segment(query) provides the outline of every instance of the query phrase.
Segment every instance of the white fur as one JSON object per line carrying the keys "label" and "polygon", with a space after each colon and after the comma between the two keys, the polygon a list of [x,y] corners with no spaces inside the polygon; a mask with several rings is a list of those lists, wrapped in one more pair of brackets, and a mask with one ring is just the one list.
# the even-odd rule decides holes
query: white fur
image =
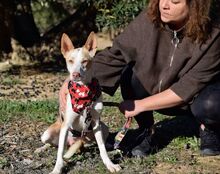
{"label": "white fur", "polygon": [[46,130],[41,137],[41,141],[45,144],[46,142],[50,137],[50,135],[47,130]]}
{"label": "white fur", "polygon": [[74,60],[74,64],[67,63],[69,62],[67,60],[66,66],[67,64],[67,68],[70,74],[70,79],[73,80],[72,78],[72,74],[75,72],[82,73],[80,74],[83,75],[82,72],[80,72],[81,62],[83,58],[83,53],[82,48],[78,48],[78,49],[73,50],[75,51],[71,51],[68,53],[68,57],[73,60]]}

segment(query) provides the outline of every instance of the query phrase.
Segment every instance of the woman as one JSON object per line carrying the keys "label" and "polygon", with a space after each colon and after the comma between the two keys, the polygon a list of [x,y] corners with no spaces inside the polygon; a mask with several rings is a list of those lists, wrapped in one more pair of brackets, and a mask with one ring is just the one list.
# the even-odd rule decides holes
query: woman
{"label": "woman", "polygon": [[[92,73],[98,80],[104,92],[113,95],[120,84],[124,101],[119,106],[120,111],[125,114],[125,117],[134,117],[143,132],[148,132],[154,123],[152,111],[157,110],[169,111],[169,114],[191,113],[200,122],[201,148],[201,155],[220,155],[220,131],[217,129],[220,124],[220,101],[218,100],[220,96],[220,29],[209,17],[211,0],[150,0],[147,11],[145,10],[133,21],[128,26],[113,42],[113,46],[102,51],[95,56]],[[131,152],[133,156],[144,156],[148,154],[150,150],[150,141],[147,133],[146,136]],[[61,100],[65,95],[65,83],[61,90]]]}

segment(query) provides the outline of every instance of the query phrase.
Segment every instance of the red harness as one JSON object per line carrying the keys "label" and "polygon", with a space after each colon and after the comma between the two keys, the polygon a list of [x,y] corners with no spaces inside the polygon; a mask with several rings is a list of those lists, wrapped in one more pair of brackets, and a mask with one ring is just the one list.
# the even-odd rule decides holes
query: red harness
{"label": "red harness", "polygon": [[96,100],[100,97],[101,93],[101,89],[100,87],[97,79],[93,78],[91,83],[87,85],[82,84],[82,85],[76,82],[72,81],[70,81],[68,85],[69,93],[71,97],[72,108],[74,112],[79,113],[80,113],[86,108],[91,108],[92,102]]}

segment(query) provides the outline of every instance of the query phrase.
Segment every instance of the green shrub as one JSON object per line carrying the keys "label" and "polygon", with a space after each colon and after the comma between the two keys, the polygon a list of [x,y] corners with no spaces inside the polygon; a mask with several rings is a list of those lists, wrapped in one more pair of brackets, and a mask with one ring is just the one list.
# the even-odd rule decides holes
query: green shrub
{"label": "green shrub", "polygon": [[143,10],[146,6],[149,0],[102,0],[98,0],[94,2],[94,6],[96,7],[97,11],[96,25],[97,25],[100,31],[102,28],[111,29],[120,29],[124,28],[127,24],[139,14],[141,10]]}

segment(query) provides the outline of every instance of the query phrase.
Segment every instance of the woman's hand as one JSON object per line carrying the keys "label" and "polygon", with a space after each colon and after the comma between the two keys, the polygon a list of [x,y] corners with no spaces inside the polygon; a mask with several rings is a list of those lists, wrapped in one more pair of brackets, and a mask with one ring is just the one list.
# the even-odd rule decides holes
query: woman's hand
{"label": "woman's hand", "polygon": [[69,79],[68,79],[66,80],[65,80],[59,92],[59,109],[60,113],[64,113],[66,109],[66,99],[68,92],[68,85]]}
{"label": "woman's hand", "polygon": [[119,110],[124,114],[126,118],[133,117],[144,111],[143,109],[141,100],[126,100],[122,102],[121,102],[119,106]]}

